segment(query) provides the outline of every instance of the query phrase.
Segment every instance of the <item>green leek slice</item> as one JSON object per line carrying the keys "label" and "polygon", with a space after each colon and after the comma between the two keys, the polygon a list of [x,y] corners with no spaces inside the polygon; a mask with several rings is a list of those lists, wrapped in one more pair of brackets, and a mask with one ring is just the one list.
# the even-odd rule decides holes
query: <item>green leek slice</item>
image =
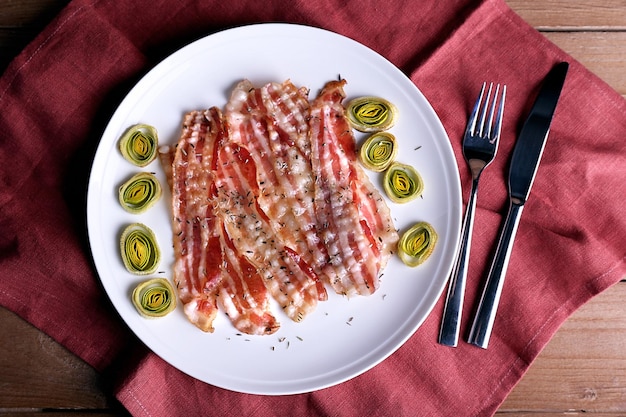
{"label": "green leek slice", "polygon": [[139,284],[134,290],[132,296],[132,300],[135,307],[142,316],[148,318],[153,318],[162,317],[168,314],[176,308],[176,298],[172,287],[168,280],[164,278],[153,278]]}
{"label": "green leek slice", "polygon": [[411,166],[395,162],[385,171],[383,186],[388,196],[393,202],[400,203],[406,203],[416,198],[423,192],[424,186],[423,180],[417,171]]}
{"label": "green leek slice", "polygon": [[361,147],[359,156],[362,163],[366,168],[376,172],[381,172],[385,170],[390,166],[397,154],[397,149],[395,136],[386,132],[377,132],[368,137]]}
{"label": "green leek slice", "polygon": [[398,253],[400,258],[407,266],[414,267],[420,265],[431,255],[438,240],[438,235],[432,226],[426,222],[419,222],[413,226],[403,234],[398,243]]}
{"label": "green leek slice", "polygon": [[152,126],[145,124],[138,124],[129,128],[121,137],[119,143],[120,150],[125,159],[139,167],[143,167],[147,165],[156,158],[158,145],[158,137],[156,129]]}
{"label": "green leek slice", "polygon": [[126,228],[122,233],[120,240],[120,248],[123,262],[128,271],[137,275],[146,275],[155,272],[159,265],[161,256],[154,232],[142,223],[133,223]]}
{"label": "green leek slice", "polygon": [[347,116],[349,121],[354,128],[362,132],[378,132],[386,130],[393,126],[396,120],[397,110],[393,104],[382,98],[371,96],[367,96],[354,99],[347,104]]}
{"label": "green leek slice", "polygon": [[160,184],[156,177],[151,173],[142,172],[135,175],[120,187],[119,192],[119,201],[123,208],[129,212],[136,214],[144,212],[158,201],[162,193]]}

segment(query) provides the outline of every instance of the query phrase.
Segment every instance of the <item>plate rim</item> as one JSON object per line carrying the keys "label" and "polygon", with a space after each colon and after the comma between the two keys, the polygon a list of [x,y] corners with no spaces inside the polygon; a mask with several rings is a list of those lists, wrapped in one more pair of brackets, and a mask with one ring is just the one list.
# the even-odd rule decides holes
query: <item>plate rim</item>
{"label": "plate rim", "polygon": [[[307,25],[287,23],[256,23],[222,30],[206,35],[187,44],[173,52],[155,65],[141,77],[123,97],[107,123],[100,138],[89,174],[87,193],[87,228],[90,251],[98,277],[114,307],[119,313],[119,309],[109,293],[107,282],[103,279],[100,265],[93,250],[92,233],[93,227],[93,211],[89,209],[97,202],[92,190],[94,178],[93,174],[102,158],[98,159],[107,132],[131,96],[132,97],[160,71],[175,62],[181,56],[204,42],[217,41],[222,37],[248,32],[263,31],[287,32],[292,31],[308,31],[312,33],[323,33],[327,36],[338,37],[376,57],[390,69],[407,80],[414,89],[413,94],[417,94],[428,106],[434,117],[431,121],[435,123],[438,130],[447,140],[447,144],[441,144],[448,149],[455,166],[454,152],[450,140],[441,120],[429,101],[411,79],[385,57],[374,50],[344,35],[325,29]],[[447,284],[447,277],[438,287],[437,296],[433,298],[427,308],[428,312],[410,331],[400,336],[394,347],[378,355],[376,360],[368,362],[354,371],[338,378],[306,388],[291,387],[273,390],[255,389],[251,386],[244,389],[208,381],[182,368],[177,362],[165,358],[163,352],[168,349],[155,349],[145,337],[136,331],[122,314],[119,315],[132,332],[153,352],[171,365],[194,378],[209,384],[237,392],[265,395],[282,395],[306,393],[323,389],[340,384],[366,372],[385,360],[404,344],[416,332],[431,313]],[[462,197],[460,178],[458,169],[451,172],[453,198],[458,206],[452,233],[457,238],[451,243],[455,253],[458,246],[458,238],[461,229]],[[446,268],[448,276],[452,268],[452,261]],[[376,350],[382,348],[376,345]]]}

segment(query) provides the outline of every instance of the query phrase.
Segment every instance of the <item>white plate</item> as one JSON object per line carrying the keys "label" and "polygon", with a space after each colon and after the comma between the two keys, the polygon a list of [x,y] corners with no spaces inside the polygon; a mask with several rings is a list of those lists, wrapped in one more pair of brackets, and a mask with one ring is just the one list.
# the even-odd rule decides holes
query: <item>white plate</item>
{"label": "white plate", "polygon": [[[437,116],[425,98],[412,82],[387,60],[359,43],[331,32],[309,27],[285,24],[263,24],[236,28],[205,37],[179,50],[154,68],[137,84],[122,102],[107,126],[96,154],[89,183],[87,211],[90,243],[96,267],[107,294],[125,322],[148,347],[170,364],[201,381],[238,392],[272,395],[308,392],[338,384],[362,373],[384,360],[405,342],[424,321],[444,289],[457,246],[461,219],[461,193],[457,167],[449,140]],[[118,139],[124,130],[137,122],[156,126],[161,144],[176,143],[183,114],[190,110],[225,105],[231,89],[240,79],[247,78],[256,84],[291,79],[296,85],[309,87],[313,98],[325,82],[339,77],[346,78],[348,99],[363,95],[378,95],[392,101],[399,109],[399,120],[392,130],[400,142],[399,161],[413,165],[423,176],[426,188],[422,198],[403,206],[389,202],[396,226],[402,231],[417,221],[429,221],[439,233],[439,242],[430,259],[420,267],[410,269],[394,258],[385,270],[380,289],[373,296],[348,299],[333,294],[300,324],[293,323],[275,308],[282,328],[271,336],[240,336],[223,314],[216,319],[214,334],[203,333],[187,321],[180,307],[165,318],[150,320],[140,317],[130,301],[131,290],[145,278],[128,274],[121,261],[118,244],[120,232],[129,223],[140,221],[154,230],[163,254],[160,271],[152,276],[171,277],[172,249],[168,204],[169,192],[145,214],[135,215],[125,212],[118,203],[117,188],[129,177],[140,170],[155,172],[165,186],[165,179],[158,160],[141,170],[123,159],[118,150]],[[374,183],[380,185],[380,174],[371,174]]]}

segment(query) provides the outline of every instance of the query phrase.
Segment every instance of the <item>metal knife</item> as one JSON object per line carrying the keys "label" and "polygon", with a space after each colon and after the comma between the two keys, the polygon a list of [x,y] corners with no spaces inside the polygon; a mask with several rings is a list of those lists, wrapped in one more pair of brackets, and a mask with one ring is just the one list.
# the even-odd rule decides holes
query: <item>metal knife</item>
{"label": "metal knife", "polygon": [[511,253],[514,240],[524,205],[528,198],[540,161],[553,117],[569,66],[568,62],[562,62],[555,65],[547,75],[528,117],[523,126],[515,145],[512,156],[509,174],[509,210],[500,235],[499,241],[472,326],[469,335],[468,342],[485,349],[488,345]]}

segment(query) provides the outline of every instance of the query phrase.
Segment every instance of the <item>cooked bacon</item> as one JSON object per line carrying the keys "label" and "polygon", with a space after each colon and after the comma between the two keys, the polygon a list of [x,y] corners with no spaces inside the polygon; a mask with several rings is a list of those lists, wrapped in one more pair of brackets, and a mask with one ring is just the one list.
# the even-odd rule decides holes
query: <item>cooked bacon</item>
{"label": "cooked bacon", "polygon": [[359,208],[360,218],[364,228],[369,233],[371,233],[371,239],[377,249],[376,253],[380,263],[379,270],[384,269],[388,261],[391,257],[398,241],[399,237],[392,220],[391,214],[389,208],[384,202],[383,198],[380,193],[368,179],[363,179],[366,175],[361,167],[357,166],[358,180],[353,185],[353,189],[355,193],[355,200]]}
{"label": "cooked bacon", "polygon": [[270,311],[268,293],[261,278],[245,259],[234,251],[229,237],[224,232],[222,219],[216,215],[215,207],[217,195],[214,181],[218,150],[226,138],[221,111],[215,107],[202,112],[194,111],[186,115],[183,125],[183,132],[176,148],[173,159],[167,150],[161,151],[161,160],[167,163],[172,160],[171,180],[172,188],[173,237],[175,258],[174,269],[174,279],[184,310],[190,321],[203,330],[212,332],[218,301],[238,330],[250,334],[269,334],[277,331],[278,323]]}
{"label": "cooked bacon", "polygon": [[391,249],[398,239],[397,232],[393,227],[388,208],[357,162],[354,137],[342,104],[345,94],[343,88],[345,80],[328,82],[312,104],[310,130],[312,149],[312,167],[317,179],[315,191],[315,208],[318,224],[318,233],[326,245],[331,265],[342,270],[331,284],[336,291],[350,295],[356,292],[361,295],[370,295],[379,287],[379,274],[391,255]]}
{"label": "cooked bacon", "polygon": [[267,84],[261,88],[254,88],[249,81],[243,81],[236,86],[226,107],[225,115],[230,128],[230,142],[246,149],[253,164],[256,168],[256,183],[259,189],[257,202],[278,238],[299,257],[297,261],[305,269],[310,271],[318,285],[319,300],[327,300],[327,293],[320,279],[328,260],[328,255],[316,232],[316,221],[313,201],[315,184],[310,159],[310,143],[308,136],[309,102],[305,91],[297,88],[290,82]]}
{"label": "cooked bacon", "polygon": [[258,270],[270,292],[291,320],[299,322],[315,309],[319,297],[317,283],[290,254],[288,248],[274,232],[267,216],[260,207],[258,201],[260,189],[256,179],[256,168],[247,150],[234,144],[228,144],[220,148],[220,163],[217,169],[216,183],[218,192],[218,210],[224,221],[225,228],[237,248]]}
{"label": "cooked bacon", "polygon": [[273,297],[292,320],[301,321],[316,308],[318,302],[328,299],[324,281],[338,293],[369,295],[378,288],[380,272],[387,262],[398,239],[389,211],[381,196],[357,162],[354,136],[342,107],[344,81],[328,83],[311,105],[307,90],[295,87],[291,82],[271,83],[257,89],[249,81],[243,81],[236,86],[226,106],[224,116],[216,106],[204,111],[193,111],[186,115],[181,136],[175,148],[161,148],[160,157],[172,191],[172,206],[175,262],[174,279],[185,313],[191,322],[205,331],[213,331],[213,323],[219,306],[239,331],[249,334],[271,334],[280,327],[269,306],[269,295]]}
{"label": "cooked bacon", "polygon": [[217,135],[221,134],[220,125],[208,123],[215,116],[208,111],[194,111],[185,116],[182,133],[175,151],[172,167],[172,196],[173,242],[175,257],[174,270],[174,281],[185,313],[191,322],[204,331],[213,332],[213,322],[217,313],[217,289],[222,277],[221,270],[222,253],[221,249],[219,220],[215,215],[211,200],[211,189],[213,182],[212,167],[214,160],[214,145]]}
{"label": "cooked bacon", "polygon": [[219,303],[223,310],[230,319],[236,329],[246,334],[257,335],[272,334],[279,328],[279,324],[270,311],[268,293],[263,280],[254,266],[237,250],[225,229],[222,229],[222,245],[224,256],[223,278],[220,284],[218,296]]}

